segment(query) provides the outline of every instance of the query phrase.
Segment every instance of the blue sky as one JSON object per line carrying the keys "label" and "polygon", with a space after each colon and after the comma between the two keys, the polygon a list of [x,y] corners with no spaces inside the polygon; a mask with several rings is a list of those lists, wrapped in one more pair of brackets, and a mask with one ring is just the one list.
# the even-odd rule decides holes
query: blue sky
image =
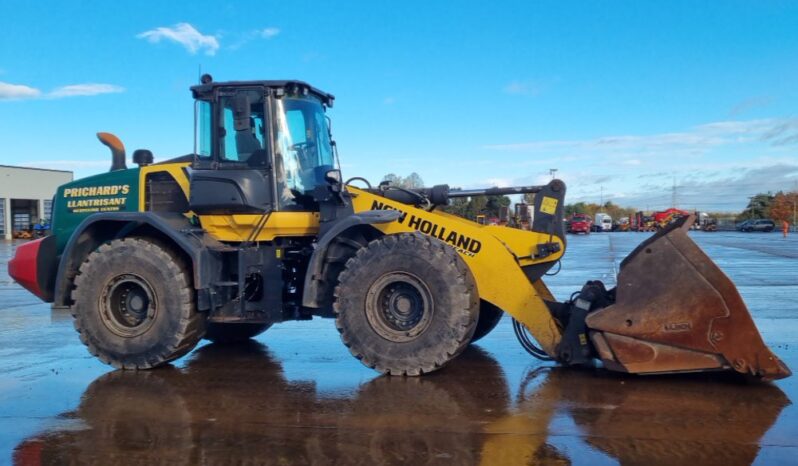
{"label": "blue sky", "polygon": [[119,134],[129,150],[149,147],[160,160],[190,152],[193,147],[193,107],[188,87],[196,82],[199,66],[218,80],[297,78],[337,95],[331,115],[346,177],[358,175],[377,181],[385,174],[419,172],[427,183],[469,187],[546,182],[550,167],[569,185],[568,201],[610,199],[620,204],[655,209],[670,205],[672,184],[677,184],[677,205],[686,208],[738,211],[755,192],[798,188],[798,7],[796,2],[437,2],[268,2],[137,2],[0,2],[0,163],[73,169],[78,177],[107,170],[111,158],[93,135],[99,130]]}

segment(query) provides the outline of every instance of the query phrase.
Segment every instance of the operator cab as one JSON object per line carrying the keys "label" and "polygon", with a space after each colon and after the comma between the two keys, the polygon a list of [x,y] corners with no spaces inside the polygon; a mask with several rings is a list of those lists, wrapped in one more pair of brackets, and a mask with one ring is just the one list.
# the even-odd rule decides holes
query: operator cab
{"label": "operator cab", "polygon": [[327,173],[335,169],[335,153],[326,111],[333,103],[334,97],[300,81],[253,81],[213,82],[209,75],[204,75],[201,84],[191,88],[195,101],[195,157],[191,174],[191,209],[201,214],[260,213],[276,210],[297,210],[304,211],[317,209],[313,194],[316,187],[327,185]]}

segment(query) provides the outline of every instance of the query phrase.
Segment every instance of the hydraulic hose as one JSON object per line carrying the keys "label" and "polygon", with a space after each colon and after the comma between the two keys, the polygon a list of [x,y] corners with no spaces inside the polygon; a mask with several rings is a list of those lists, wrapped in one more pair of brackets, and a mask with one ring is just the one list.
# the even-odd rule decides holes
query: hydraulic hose
{"label": "hydraulic hose", "polygon": [[512,320],[513,328],[515,334],[522,347],[530,354],[534,357],[542,361],[555,361],[544,351],[535,345],[525,326],[520,322],[513,318]]}

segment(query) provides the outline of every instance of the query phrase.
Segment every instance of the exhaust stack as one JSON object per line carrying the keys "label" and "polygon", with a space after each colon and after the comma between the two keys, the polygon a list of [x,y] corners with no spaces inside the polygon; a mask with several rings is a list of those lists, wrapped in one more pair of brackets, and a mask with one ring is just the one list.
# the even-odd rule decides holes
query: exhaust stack
{"label": "exhaust stack", "polygon": [[112,133],[102,132],[98,132],[97,137],[99,141],[110,149],[112,154],[112,163],[110,171],[127,170],[125,147],[119,138]]}

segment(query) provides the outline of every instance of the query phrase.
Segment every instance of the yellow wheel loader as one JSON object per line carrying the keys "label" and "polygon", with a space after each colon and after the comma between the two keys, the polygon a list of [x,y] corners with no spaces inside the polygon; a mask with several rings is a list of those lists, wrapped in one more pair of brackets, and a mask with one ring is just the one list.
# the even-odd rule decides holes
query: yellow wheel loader
{"label": "yellow wheel loader", "polygon": [[[163,365],[189,352],[203,337],[221,343],[251,338],[281,321],[332,317],[346,347],[367,366],[392,375],[418,375],[442,368],[470,344],[490,332],[505,312],[511,315],[521,343],[533,356],[567,365],[603,364],[607,369],[635,373],[731,370],[763,379],[785,378],[791,372],[765,345],[734,285],[686,235],[692,218],[681,219],[645,241],[622,263],[617,287],[607,290],[601,282],[590,281],[567,302],[557,302],[541,279],[566,253],[563,212],[566,187],[559,179],[542,186],[451,191],[447,185],[412,190],[384,183],[374,187],[361,177],[343,181],[326,111],[333,105],[333,96],[300,81],[215,82],[207,75],[191,89],[195,100],[195,149],[193,154],[154,164],[151,151],[138,150],[132,155],[136,168],[126,168],[124,145],[110,133],[97,134],[113,153],[111,171],[60,186],[55,197],[52,235],[20,246],[9,266],[10,276],[54,307],[71,310],[81,339],[93,355],[116,367],[139,370]],[[455,197],[535,193],[534,214],[528,231],[475,223],[441,210]]]}

